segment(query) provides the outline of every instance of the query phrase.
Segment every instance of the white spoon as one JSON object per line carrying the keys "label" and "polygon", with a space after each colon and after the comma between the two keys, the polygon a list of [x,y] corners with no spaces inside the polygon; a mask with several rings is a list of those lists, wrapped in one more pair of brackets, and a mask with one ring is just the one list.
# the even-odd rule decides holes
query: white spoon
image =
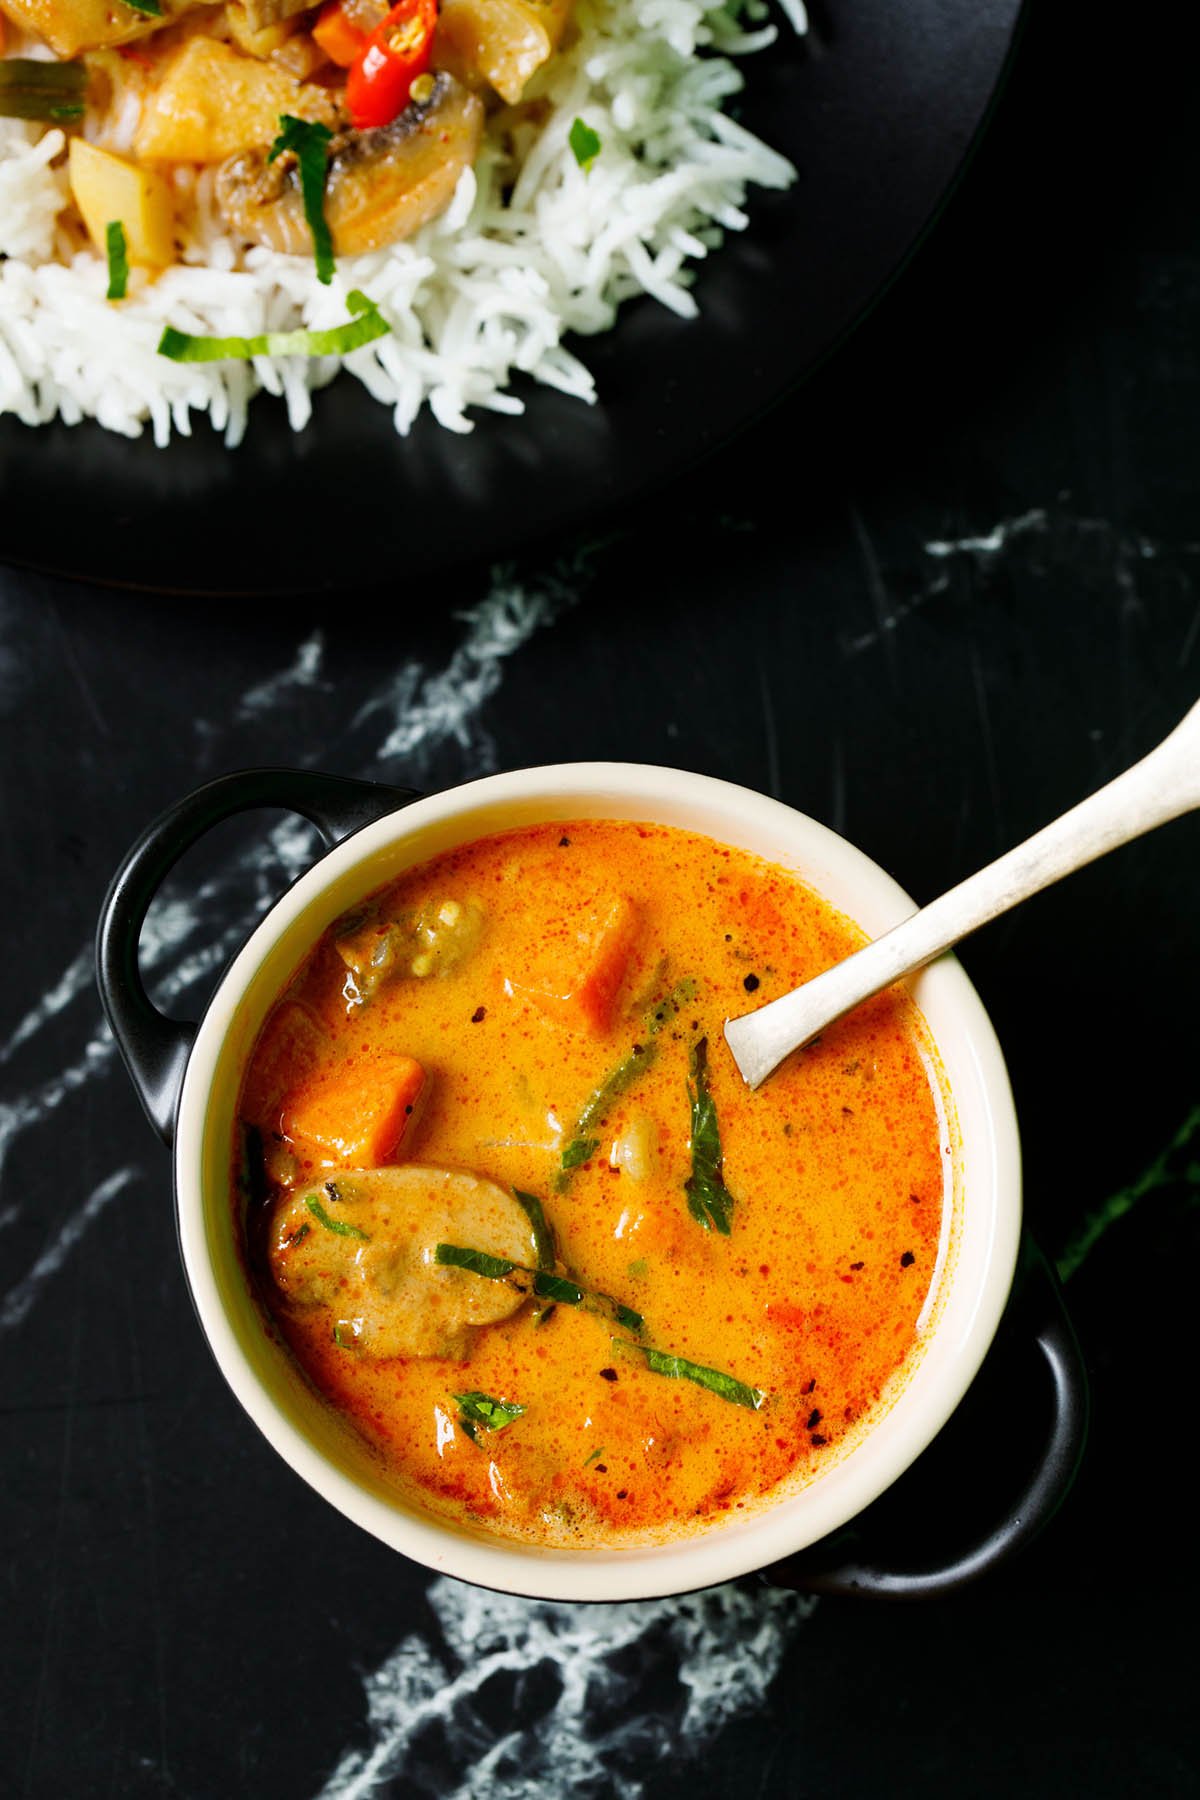
{"label": "white spoon", "polygon": [[1200,805],[1200,702],[1153,752],[1073,809],[858,952],[802,986],[744,1016],[726,1021],[724,1033],[742,1077],[752,1089],[758,1087],[789,1053],[807,1043],[833,1021],[883,988],[924,967],[971,932],[1068,874],[1134,838]]}

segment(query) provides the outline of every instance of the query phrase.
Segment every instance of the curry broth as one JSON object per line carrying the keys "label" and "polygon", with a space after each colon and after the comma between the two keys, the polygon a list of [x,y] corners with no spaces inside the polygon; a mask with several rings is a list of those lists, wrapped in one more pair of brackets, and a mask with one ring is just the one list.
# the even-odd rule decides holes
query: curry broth
{"label": "curry broth", "polygon": [[[752,1093],[743,1084],[720,1035],[724,1019],[786,991],[861,945],[858,929],[792,877],[742,852],[673,828],[606,820],[530,827],[476,842],[411,871],[374,900],[367,918],[336,925],[314,949],[261,1033],[244,1080],[239,1111],[262,1133],[265,1174],[247,1208],[248,1249],[265,1302],[309,1378],[379,1448],[405,1493],[514,1538],[574,1548],[660,1539],[748,1509],[782,1483],[801,1484],[838,1455],[908,1362],[937,1266],[947,1162],[920,1015],[899,991],[867,1003]],[[642,1315],[641,1341],[765,1394],[758,1409],[648,1367],[636,1333],[581,1307],[515,1298],[511,1316],[471,1332],[455,1354],[373,1358],[337,1324],[337,1307],[294,1303],[283,1260],[297,1234],[278,1225],[332,1176],[334,1185],[299,1234],[344,1258],[355,1205],[338,1190],[336,1167],[304,1147],[297,1099],[336,1074],[351,1088],[398,1054],[421,1066],[423,1103],[403,1120],[398,1162],[470,1170],[540,1198],[557,1237],[558,1272]],[[468,908],[474,937],[465,954],[420,967],[421,946],[361,1001],[343,948],[395,920],[463,919]],[[734,1201],[729,1235],[702,1226],[688,1205],[696,1046],[704,1039],[727,1188]],[[561,1168],[582,1109],[604,1076],[653,1044],[652,1054],[589,1130],[597,1145],[578,1168]],[[500,1430],[465,1426],[456,1397],[467,1391],[525,1408]]]}

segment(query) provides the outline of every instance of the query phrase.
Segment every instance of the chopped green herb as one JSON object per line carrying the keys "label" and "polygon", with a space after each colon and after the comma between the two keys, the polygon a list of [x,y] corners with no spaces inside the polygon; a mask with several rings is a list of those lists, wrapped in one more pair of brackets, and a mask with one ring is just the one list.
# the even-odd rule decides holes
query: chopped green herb
{"label": "chopped green herb", "polygon": [[599,1147],[599,1140],[595,1138],[575,1138],[567,1145],[562,1154],[561,1167],[562,1171],[569,1171],[587,1162]]}
{"label": "chopped green herb", "polygon": [[503,1430],[527,1411],[525,1405],[500,1399],[479,1391],[452,1395],[460,1407],[459,1422],[474,1442],[479,1428],[489,1431]]}
{"label": "chopped green herb", "polygon": [[[601,1124],[615,1101],[631,1087],[654,1063],[658,1054],[657,1042],[637,1042],[624,1059],[607,1074],[585,1103],[577,1119],[572,1136],[563,1150],[555,1185],[558,1192],[566,1192],[571,1171],[587,1161],[599,1146],[599,1139],[588,1135],[595,1126]],[[696,994],[696,981],[686,977],[666,995],[645,1007],[642,1020],[642,1037],[653,1040]]]}
{"label": "chopped green herb", "polygon": [[458,1267],[486,1278],[501,1280],[506,1279],[521,1266],[514,1263],[471,1248],[439,1243],[435,1249],[435,1260],[439,1265]]}
{"label": "chopped green herb", "polygon": [[301,1225],[284,1240],[286,1247],[294,1248],[303,1241],[306,1236],[310,1234],[311,1228],[307,1222],[301,1224]]}
{"label": "chopped green herb", "polygon": [[250,337],[224,337],[191,335],[167,326],[158,344],[158,352],[176,362],[203,362],[227,360],[247,360],[256,356],[340,356],[347,355],[389,332],[390,328],[373,301],[356,288],[347,297],[348,308],[355,317],[341,325],[327,329],[264,333]]}
{"label": "chopped green herb", "polygon": [[646,1277],[648,1273],[648,1263],[646,1259],[640,1257],[628,1265],[628,1275],[634,1279],[641,1279]]}
{"label": "chopped green herb", "polygon": [[584,1292],[578,1285],[565,1278],[552,1273],[539,1271],[534,1276],[534,1293],[553,1302],[574,1306],[580,1305],[584,1298]]}
{"label": "chopped green herb", "polygon": [[333,1340],[338,1347],[344,1349],[353,1348],[355,1343],[354,1334],[346,1329],[343,1322],[339,1321],[334,1325],[332,1334]]}
{"label": "chopped green herb", "polygon": [[0,116],[67,123],[83,117],[87,74],[82,62],[76,61],[59,63],[19,57],[0,58]]}
{"label": "chopped green herb", "polygon": [[159,18],[163,17],[159,0],[124,0],[124,4],[131,10],[148,17]]}
{"label": "chopped green herb", "polygon": [[337,1235],[356,1238],[364,1241],[369,1241],[369,1235],[351,1223],[334,1219],[327,1213],[320,1200],[314,1193],[306,1197],[305,1203],[308,1209],[324,1228]]}
{"label": "chopped green herb", "polygon": [[[435,1248],[435,1261],[440,1265],[458,1267],[490,1279],[508,1281],[515,1275],[531,1277],[533,1294],[554,1303],[575,1306],[616,1323],[625,1329],[640,1335],[644,1322],[640,1314],[609,1296],[583,1287],[569,1278],[545,1270],[531,1269],[471,1248],[439,1243]],[[509,1283],[523,1293],[528,1291],[519,1281]]]}
{"label": "chopped green herb", "polygon": [[697,997],[697,981],[691,977],[684,977],[660,1000],[647,1010],[644,1027],[651,1036],[656,1036],[686,1008]]}
{"label": "chopped green herb", "polygon": [[538,1197],[514,1187],[514,1195],[529,1219],[533,1232],[538,1270],[553,1269],[556,1258],[556,1249],[554,1231],[546,1217],[542,1203]]}
{"label": "chopped green herb", "polygon": [[268,164],[283,154],[292,152],[297,158],[305,216],[313,239],[317,278],[323,285],[330,285],[335,267],[331,235],[324,211],[324,198],[328,165],[328,148],[332,134],[326,126],[283,113],[279,119],[280,131],[268,150]]}
{"label": "chopped green herb", "polygon": [[651,1371],[664,1377],[690,1380],[729,1402],[754,1410],[759,1410],[767,1397],[764,1391],[750,1386],[727,1374],[692,1362],[684,1358],[614,1337],[613,1343],[622,1349],[641,1356]]}
{"label": "chopped green herb", "polygon": [[590,169],[601,149],[601,141],[597,133],[580,118],[576,117],[569,131],[569,145],[579,166],[586,172]]}
{"label": "chopped green herb", "polygon": [[[615,1101],[654,1063],[658,1052],[658,1045],[637,1043],[633,1046],[626,1058],[609,1073],[585,1103],[576,1125],[576,1133],[584,1133],[602,1121]],[[575,1165],[567,1162],[581,1141],[577,1136],[567,1147],[563,1154],[562,1164],[564,1168]],[[583,1139],[594,1149],[599,1142],[595,1139]],[[586,1156],[576,1155],[575,1162],[586,1160]]]}
{"label": "chopped green herb", "polygon": [[689,1060],[690,1080],[688,1089],[691,1111],[692,1174],[684,1184],[691,1215],[707,1230],[715,1228],[721,1235],[730,1235],[735,1200],[723,1181],[723,1159],[716,1108],[708,1085],[707,1040],[702,1038],[692,1048]]}
{"label": "chopped green herb", "polygon": [[[557,1258],[556,1245],[554,1231],[546,1217],[541,1201],[538,1197],[514,1187],[513,1193],[529,1219],[533,1232],[537,1267],[539,1271],[553,1271]],[[552,1305],[548,1307],[535,1306],[534,1311],[535,1324],[544,1324],[554,1310]]]}
{"label": "chopped green herb", "polygon": [[586,1468],[592,1463],[600,1458],[604,1453],[604,1447],[602,1446],[592,1450],[584,1461],[582,1466]]}
{"label": "chopped green herb", "polygon": [[106,298],[110,301],[123,300],[126,296],[129,273],[125,233],[123,225],[118,219],[106,224],[106,248],[108,267],[108,283]]}

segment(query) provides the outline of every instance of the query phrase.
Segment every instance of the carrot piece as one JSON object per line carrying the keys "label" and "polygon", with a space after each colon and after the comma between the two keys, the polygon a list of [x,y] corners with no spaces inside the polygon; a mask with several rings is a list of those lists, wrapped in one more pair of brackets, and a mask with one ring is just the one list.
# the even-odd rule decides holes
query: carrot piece
{"label": "carrot piece", "polygon": [[362,31],[348,18],[341,0],[330,0],[311,29],[311,35],[328,59],[340,67],[348,68],[355,62],[365,46],[368,34]]}
{"label": "carrot piece", "polygon": [[396,1160],[403,1141],[411,1134],[428,1087],[424,1068],[412,1057],[383,1052],[373,1057],[356,1057],[350,1063],[300,1084],[285,1099],[282,1111],[282,1130],[303,1165],[324,1169],[377,1167]]}
{"label": "carrot piece", "polygon": [[598,912],[591,928],[576,933],[567,964],[543,980],[536,979],[527,986],[509,982],[512,991],[523,993],[547,1016],[572,1029],[601,1034],[609,1029],[617,997],[635,949],[639,924],[637,908],[626,896],[619,896],[602,912]]}

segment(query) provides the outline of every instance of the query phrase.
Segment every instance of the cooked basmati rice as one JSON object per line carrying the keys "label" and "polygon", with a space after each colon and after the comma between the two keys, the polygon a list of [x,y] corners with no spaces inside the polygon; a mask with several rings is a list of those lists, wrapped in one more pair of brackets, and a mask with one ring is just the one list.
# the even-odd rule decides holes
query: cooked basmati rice
{"label": "cooked basmati rice", "polygon": [[[112,431],[136,437],[148,419],[157,445],[191,430],[192,413],[205,413],[230,446],[241,441],[251,398],[263,389],[284,399],[292,428],[302,430],[311,415],[311,395],[344,368],[392,413],[397,431],[407,433],[423,404],[452,431],[470,431],[470,407],[517,414],[524,405],[507,387],[516,372],[590,403],[596,397],[591,374],[562,338],[607,330],[622,300],[644,292],[685,319],[696,315],[691,266],[746,222],[747,187],[784,188],[795,178],[792,166],[722,111],[744,82],[730,57],[763,48],[776,37],[758,0],[622,0],[577,0],[578,35],[535,79],[545,113],[536,128],[518,113],[500,112],[490,121],[476,165],[463,173],[449,210],[407,242],[339,262],[334,283],[322,288],[308,259],[240,245],[225,233],[213,202],[213,171],[179,170],[175,177],[187,233],[180,262],[154,279],[134,270],[128,299],[117,307],[107,301],[104,259],[68,235],[59,216],[67,198],[62,133],[0,119],[0,402],[28,424],[91,418]],[[250,363],[176,364],[156,353],[163,328],[238,336],[339,324],[353,287],[371,295],[392,333],[344,358],[255,357]],[[596,131],[602,150],[586,172],[576,161],[567,137],[576,117]],[[800,0],[780,0],[795,29],[806,26]]]}

